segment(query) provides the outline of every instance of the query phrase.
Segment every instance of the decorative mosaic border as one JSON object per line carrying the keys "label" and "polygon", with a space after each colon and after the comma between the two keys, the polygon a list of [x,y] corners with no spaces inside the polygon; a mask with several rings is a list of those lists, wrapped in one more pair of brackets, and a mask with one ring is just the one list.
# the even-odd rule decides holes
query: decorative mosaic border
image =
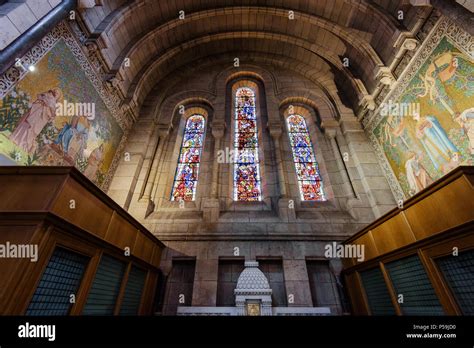
{"label": "decorative mosaic border", "polygon": [[[99,187],[106,192],[111,182],[112,177],[119,163],[123,151],[125,147],[129,129],[130,127],[129,122],[120,108],[120,97],[109,92],[95,70],[66,22],[62,21],[47,34],[21,58],[21,63],[26,66],[35,64],[39,61],[62,39],[70,50],[108,109],[119,125],[124,133],[119,144],[108,172],[104,181]],[[17,83],[23,79],[27,74],[27,70],[13,65],[5,73],[0,76],[0,100],[11,91]]]}
{"label": "decorative mosaic border", "polygon": [[467,55],[474,59],[474,38],[468,33],[463,30],[453,22],[443,16],[438,22],[417,53],[401,75],[398,81],[396,88],[386,95],[383,101],[375,111],[372,117],[364,119],[363,124],[366,133],[371,141],[380,164],[385,174],[394,195],[397,200],[404,200],[408,198],[404,193],[384,153],[383,149],[372,132],[383,119],[383,117],[380,113],[380,109],[381,105],[389,100],[397,100],[421,67],[431,55],[442,39],[446,37],[460,50]]}

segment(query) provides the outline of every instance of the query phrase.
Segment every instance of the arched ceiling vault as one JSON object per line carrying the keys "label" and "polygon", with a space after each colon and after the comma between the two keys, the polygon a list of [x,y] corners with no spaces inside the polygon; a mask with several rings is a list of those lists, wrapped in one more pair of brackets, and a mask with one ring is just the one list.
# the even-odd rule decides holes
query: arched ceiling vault
{"label": "arched ceiling vault", "polygon": [[[88,37],[88,41],[96,44],[108,70],[106,76],[117,77],[119,87],[128,100],[140,105],[152,88],[176,70],[208,56],[233,54],[240,59],[251,52],[276,65],[286,65],[290,69],[314,80],[316,75],[326,74],[335,69],[352,90],[351,94],[360,99],[376,90],[379,83],[376,75],[380,68],[389,66],[400,49],[398,41],[401,35],[411,36],[410,30],[415,27],[419,12],[426,9],[410,7],[405,0],[217,0],[192,0],[170,1],[142,0],[102,0],[102,5],[81,11],[81,24]],[[400,9],[407,13],[402,22],[395,17]],[[349,67],[343,66],[342,58],[349,58]],[[126,58],[131,63],[126,68],[123,64]]]}
{"label": "arched ceiling vault", "polygon": [[[266,92],[268,96],[274,95],[281,100],[285,98],[297,96],[305,98],[315,97],[315,93],[328,102],[325,104],[330,105],[337,109],[331,114],[335,117],[343,112],[345,108],[337,92],[332,72],[314,69],[312,65],[302,61],[295,61],[279,55],[257,52],[249,52],[242,56],[244,64],[238,69],[229,66],[228,62],[232,60],[236,52],[228,52],[224,54],[217,54],[194,60],[192,65],[185,64],[160,79],[161,83],[154,86],[148,95],[146,105],[156,105],[152,114],[159,117],[159,123],[165,123],[170,114],[163,111],[162,104],[171,97],[189,90],[185,87],[193,84],[193,80],[204,78],[209,71],[221,70],[224,77],[232,76],[241,71],[258,71],[262,69],[268,71],[278,67],[278,71],[287,72],[299,75],[310,82],[312,87],[304,90],[291,88],[289,90],[278,84],[277,80],[267,74],[265,80],[266,88],[274,88]],[[218,88],[223,87],[218,82],[221,76],[215,76],[207,88],[214,94],[206,96],[211,100],[219,94]],[[207,95],[204,91],[194,90],[188,95]]]}

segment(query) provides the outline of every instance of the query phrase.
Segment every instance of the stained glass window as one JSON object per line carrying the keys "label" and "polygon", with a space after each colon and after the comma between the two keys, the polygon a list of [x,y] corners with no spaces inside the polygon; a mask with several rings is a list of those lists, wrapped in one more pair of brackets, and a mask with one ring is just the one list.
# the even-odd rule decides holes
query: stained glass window
{"label": "stained glass window", "polygon": [[295,166],[297,176],[301,199],[305,201],[322,201],[326,200],[324,194],[322,180],[319,171],[318,165],[316,161],[312,144],[305,120],[301,115],[290,115],[287,119],[287,123],[290,140]]}
{"label": "stained glass window", "polygon": [[261,185],[259,168],[258,145],[258,138],[256,112],[256,100],[254,91],[246,87],[242,87],[237,90],[235,96],[235,112],[234,153],[235,158],[234,169],[234,201],[260,201],[262,197],[261,194]]}
{"label": "stained glass window", "polygon": [[193,201],[195,198],[196,189],[198,180],[198,174],[204,137],[205,127],[205,120],[203,116],[195,114],[187,119],[182,143],[179,156],[171,198],[172,201]]}

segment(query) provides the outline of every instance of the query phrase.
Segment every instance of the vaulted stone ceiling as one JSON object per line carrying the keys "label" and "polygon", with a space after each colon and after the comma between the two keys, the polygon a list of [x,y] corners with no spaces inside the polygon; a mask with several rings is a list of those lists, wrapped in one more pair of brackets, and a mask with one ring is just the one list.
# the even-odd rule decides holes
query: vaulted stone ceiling
{"label": "vaulted stone ceiling", "polygon": [[[153,87],[167,88],[171,76],[176,75],[186,67],[227,62],[231,66],[235,59],[261,61],[267,64],[284,66],[322,85],[330,78],[336,82],[339,90],[347,92],[343,99],[348,100],[351,107],[355,107],[366,97],[374,94],[388,81],[393,79],[393,74],[407,39],[413,38],[431,11],[432,7],[412,7],[409,0],[249,0],[245,1],[225,0],[184,0],[168,1],[146,0],[102,0],[101,5],[81,10],[81,25],[88,36],[86,43],[98,48],[108,70],[106,75],[114,79],[127,101],[140,106]],[[343,66],[345,57],[350,66]],[[403,19],[399,21],[400,11],[403,11]]]}

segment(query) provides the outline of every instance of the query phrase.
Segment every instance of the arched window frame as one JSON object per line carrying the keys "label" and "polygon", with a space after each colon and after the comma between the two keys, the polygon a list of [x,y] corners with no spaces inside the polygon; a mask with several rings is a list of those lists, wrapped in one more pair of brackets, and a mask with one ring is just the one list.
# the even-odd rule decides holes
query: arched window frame
{"label": "arched window frame", "polygon": [[[171,190],[170,201],[196,201],[196,196],[197,188],[199,181],[199,175],[203,149],[205,143],[205,139],[207,124],[207,118],[201,113],[196,111],[185,118],[184,127],[182,133],[182,138],[178,156],[176,163],[176,167]],[[178,185],[185,185],[191,182],[193,183],[192,192],[191,194],[180,195],[177,194]],[[196,117],[201,118],[202,126],[199,130],[190,128],[189,129],[191,119]],[[191,172],[191,176],[186,179],[185,175]],[[197,141],[197,143],[193,143],[192,140]]]}
{"label": "arched window frame", "polygon": [[[234,159],[232,167],[232,196],[234,201],[239,202],[257,202],[263,200],[263,193],[260,142],[259,135],[260,131],[258,118],[259,114],[257,105],[259,96],[256,88],[252,86],[252,82],[247,84],[245,82],[232,91],[232,135],[232,143],[234,154]],[[256,185],[254,185],[254,195],[248,199],[239,199],[239,191],[243,186],[239,183],[238,176],[242,166],[247,167],[244,169],[254,169],[250,171],[254,175]],[[240,107],[239,105],[243,98],[238,95],[242,90],[247,90],[251,92],[247,99],[252,101],[253,106],[246,106]],[[253,138],[255,142],[253,145],[246,142],[242,147],[244,137],[241,134],[250,134],[253,133]],[[251,130],[247,133],[243,127],[244,125],[248,125]]]}
{"label": "arched window frame", "polygon": [[[319,169],[319,166],[309,127],[305,116],[297,112],[293,112],[285,115],[285,121],[290,145],[294,171],[296,177],[299,195],[302,202],[323,202],[327,201],[327,196],[324,187],[323,179]],[[290,120],[294,118],[300,118],[299,126],[290,124]],[[300,151],[300,149],[306,149],[306,151]]]}

